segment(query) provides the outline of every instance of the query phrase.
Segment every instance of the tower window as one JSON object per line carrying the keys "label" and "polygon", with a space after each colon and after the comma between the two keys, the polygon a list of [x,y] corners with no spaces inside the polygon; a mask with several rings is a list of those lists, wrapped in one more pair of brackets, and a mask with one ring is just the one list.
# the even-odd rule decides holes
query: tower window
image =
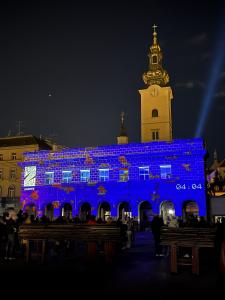
{"label": "tower window", "polygon": [[152,58],[152,62],[153,64],[157,64],[158,61],[157,56],[158,55],[153,55]]}
{"label": "tower window", "polygon": [[0,154],[0,161],[3,161],[3,154]]}
{"label": "tower window", "polygon": [[158,117],[158,110],[157,109],[153,109],[152,112],[152,117]]}
{"label": "tower window", "polygon": [[159,131],[152,131],[152,140],[159,140]]}

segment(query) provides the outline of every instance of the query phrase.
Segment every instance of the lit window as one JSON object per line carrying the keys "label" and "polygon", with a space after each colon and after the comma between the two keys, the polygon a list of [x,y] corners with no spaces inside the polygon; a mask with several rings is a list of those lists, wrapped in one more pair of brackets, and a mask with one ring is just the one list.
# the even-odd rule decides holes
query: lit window
{"label": "lit window", "polygon": [[3,154],[0,154],[0,161],[3,161]]}
{"label": "lit window", "polygon": [[10,172],[10,179],[12,180],[16,179],[16,170],[15,169],[11,169]]}
{"label": "lit window", "polygon": [[8,197],[12,198],[15,197],[15,186],[11,185],[8,189]]}
{"label": "lit window", "polygon": [[146,167],[139,167],[139,179],[141,180],[145,180],[149,179],[149,168],[148,166]]}
{"label": "lit window", "polygon": [[128,169],[120,169],[119,172],[119,177],[120,181],[128,181],[129,177]]}
{"label": "lit window", "polygon": [[109,169],[99,169],[99,180],[101,181],[105,181],[109,180]]}
{"label": "lit window", "polygon": [[11,155],[12,159],[12,160],[16,160],[16,153],[12,153],[12,157]]}
{"label": "lit window", "polygon": [[68,183],[72,182],[72,171],[63,171],[62,174],[62,182],[64,183]]}
{"label": "lit window", "polygon": [[160,165],[160,169],[161,179],[167,179],[171,178],[171,165]]}
{"label": "lit window", "polygon": [[157,131],[152,131],[152,140],[159,140],[159,132]]}
{"label": "lit window", "polygon": [[153,109],[152,111],[152,115],[153,119],[154,117],[158,117],[158,110],[157,109]]}
{"label": "lit window", "polygon": [[55,183],[54,182],[54,172],[45,172],[45,184],[47,185]]}
{"label": "lit window", "polygon": [[90,179],[90,170],[80,170],[80,180],[86,182],[88,182]]}

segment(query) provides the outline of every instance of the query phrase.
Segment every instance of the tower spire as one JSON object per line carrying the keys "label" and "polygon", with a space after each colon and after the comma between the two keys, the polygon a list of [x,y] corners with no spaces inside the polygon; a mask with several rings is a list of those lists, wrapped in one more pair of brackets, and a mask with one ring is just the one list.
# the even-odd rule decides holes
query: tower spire
{"label": "tower spire", "polygon": [[153,43],[151,47],[148,55],[149,59],[149,70],[143,74],[143,79],[144,83],[150,86],[151,85],[156,84],[160,86],[165,86],[168,84],[169,80],[169,76],[166,70],[163,69],[162,65],[162,61],[163,55],[160,47],[157,40],[157,33],[156,31],[157,25],[154,24],[152,27],[153,27]]}
{"label": "tower spire", "polygon": [[127,144],[128,142],[128,137],[126,132],[125,123],[125,113],[123,112],[121,112],[120,117],[120,134],[117,138],[117,143],[120,144]]}

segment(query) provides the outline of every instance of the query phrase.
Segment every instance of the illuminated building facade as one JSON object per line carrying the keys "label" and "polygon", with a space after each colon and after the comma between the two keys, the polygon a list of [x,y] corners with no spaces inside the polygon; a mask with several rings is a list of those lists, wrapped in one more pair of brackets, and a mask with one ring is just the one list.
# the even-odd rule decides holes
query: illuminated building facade
{"label": "illuminated building facade", "polygon": [[141,220],[148,215],[161,213],[166,221],[167,214],[174,214],[179,217],[188,214],[193,207],[197,207],[195,213],[205,217],[206,211],[205,202],[204,159],[205,151],[202,139],[191,139],[189,140],[176,140],[169,142],[132,143],[121,145],[104,146],[92,148],[75,148],[58,152],[48,151],[41,151],[24,154],[24,162],[19,163],[23,170],[22,181],[22,193],[21,200],[25,210],[30,208],[40,215],[45,214],[52,218],[62,215],[73,216],[79,215],[82,219],[91,214],[103,218],[107,215],[114,217],[130,215]]}

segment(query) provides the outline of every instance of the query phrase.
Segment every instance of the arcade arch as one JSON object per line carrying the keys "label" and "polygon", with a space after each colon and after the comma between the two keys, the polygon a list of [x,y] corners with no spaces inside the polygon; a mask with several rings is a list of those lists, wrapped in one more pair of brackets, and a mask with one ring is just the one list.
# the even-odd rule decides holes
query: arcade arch
{"label": "arcade arch", "polygon": [[167,225],[170,221],[173,216],[175,216],[175,210],[174,205],[172,201],[163,201],[160,205],[160,214],[163,219],[164,224],[166,224]]}
{"label": "arcade arch", "polygon": [[99,206],[98,213],[98,217],[102,219],[103,221],[107,221],[107,220],[111,215],[111,211],[110,204],[107,202],[106,201],[102,202]]}
{"label": "arcade arch", "polygon": [[80,206],[79,213],[80,220],[84,222],[88,220],[91,215],[91,205],[87,202],[85,202]]}

